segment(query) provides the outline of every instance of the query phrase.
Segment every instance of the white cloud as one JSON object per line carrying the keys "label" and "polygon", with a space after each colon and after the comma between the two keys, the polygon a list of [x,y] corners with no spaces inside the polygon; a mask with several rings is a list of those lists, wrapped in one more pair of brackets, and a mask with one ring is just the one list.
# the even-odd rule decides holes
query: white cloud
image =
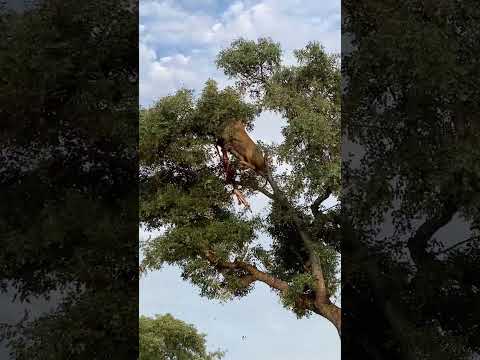
{"label": "white cloud", "polygon": [[196,43],[201,43],[205,42],[207,31],[214,25],[213,18],[207,15],[190,13],[175,5],[170,1],[142,1],[140,5],[140,23],[145,26],[146,30],[141,39],[143,42],[151,44],[155,46],[175,45]]}
{"label": "white cloud", "polygon": [[216,32],[222,28],[222,24],[221,23],[217,23],[212,26],[212,31],[215,32]]}
{"label": "white cloud", "polygon": [[332,6],[319,6],[311,5],[306,8],[304,2],[298,5],[296,1],[273,1],[267,0],[250,6],[234,4],[226,11],[223,17],[223,26],[225,30],[219,33],[216,40],[221,43],[226,44],[236,37],[241,36],[253,39],[260,37],[272,37],[274,41],[279,41],[284,49],[288,57],[292,50],[303,47],[309,41],[320,41],[328,51],[340,51],[340,30],[339,26],[340,16],[340,9]]}
{"label": "white cloud", "polygon": [[149,0],[141,3],[140,8],[142,41],[157,46],[180,45],[210,46],[223,45],[240,36],[251,38],[257,38],[261,36],[270,36],[291,50],[294,47],[302,47],[308,40],[320,40],[329,50],[338,51],[340,47],[340,30],[339,26],[340,14],[339,1],[332,2],[308,4],[292,0],[267,0],[260,2],[239,1],[234,3],[221,14],[191,13],[177,6],[171,1],[159,1]]}
{"label": "white cloud", "polygon": [[173,93],[177,90],[183,87],[190,88],[200,88],[204,80],[198,73],[196,67],[191,65],[191,57],[180,53],[170,55],[159,58],[156,51],[150,46],[141,41],[140,43],[140,89],[140,103],[143,105],[150,105],[159,98]]}
{"label": "white cloud", "polygon": [[240,36],[251,39],[262,37],[269,37],[281,43],[286,64],[295,62],[291,50],[305,46],[308,41],[320,41],[328,51],[340,51],[340,1],[309,2],[292,0],[237,1],[220,13],[214,13],[187,10],[172,0],[145,0],[140,3],[140,100],[145,106],[160,97],[173,92],[182,86],[199,90],[210,76],[224,85],[228,83],[226,78],[215,68],[214,59],[219,50]]}
{"label": "white cloud", "polygon": [[162,57],[160,60],[161,63],[166,65],[173,64],[173,65],[177,64],[183,66],[188,65],[190,62],[190,58],[189,56],[185,56],[182,54],[176,54],[173,56]]}

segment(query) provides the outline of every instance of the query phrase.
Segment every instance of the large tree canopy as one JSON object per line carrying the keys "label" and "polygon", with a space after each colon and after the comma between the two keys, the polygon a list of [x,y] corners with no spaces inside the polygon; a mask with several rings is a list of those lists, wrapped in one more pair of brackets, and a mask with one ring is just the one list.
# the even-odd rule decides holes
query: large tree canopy
{"label": "large tree canopy", "polygon": [[[340,182],[340,75],[338,57],[326,53],[318,43],[309,43],[305,48],[295,51],[297,65],[282,66],[280,45],[269,39],[260,39],[256,42],[239,39],[218,54],[217,65],[236,81],[236,86],[219,89],[214,80],[208,80],[197,98],[192,91],[183,89],[161,99],[152,107],[140,111],[140,220],[148,229],[161,229],[162,235],[143,243],[143,270],[158,270],[165,263],[178,265],[183,271],[182,276],[199,287],[203,296],[226,300],[249,293],[256,281],[264,282],[277,292],[284,305],[300,316],[316,313],[328,319],[340,330],[340,309],[331,301],[338,288],[339,239],[338,207],[326,209],[321,205],[331,194],[338,195]],[[234,119],[241,119],[249,130],[253,128],[257,115],[265,110],[275,111],[287,121],[283,130],[284,142],[273,145],[258,144],[268,156],[269,170],[264,178],[251,170],[238,170],[236,179],[240,189],[247,197],[256,194],[269,198],[267,216],[250,215],[235,206],[214,144],[223,128]],[[272,243],[258,240],[261,232],[269,234]]]}

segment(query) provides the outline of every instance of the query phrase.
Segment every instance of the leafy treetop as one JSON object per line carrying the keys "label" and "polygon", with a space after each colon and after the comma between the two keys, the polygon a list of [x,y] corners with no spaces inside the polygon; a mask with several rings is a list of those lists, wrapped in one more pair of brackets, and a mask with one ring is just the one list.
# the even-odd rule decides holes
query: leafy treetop
{"label": "leafy treetop", "polygon": [[[322,204],[331,194],[338,194],[340,181],[340,75],[337,56],[328,54],[318,43],[310,43],[303,49],[294,52],[299,64],[290,66],[281,65],[281,47],[270,39],[254,41],[239,39],[218,54],[217,64],[229,76],[237,80],[237,86],[219,90],[214,80],[208,80],[197,99],[191,90],[182,89],[161,99],[152,107],[140,111],[140,219],[147,228],[163,230],[160,237],[143,242],[143,269],[159,269],[165,263],[179,265],[183,272],[183,277],[199,287],[203,296],[226,300],[247,294],[257,280],[264,282],[277,292],[284,304],[300,317],[315,312],[327,318],[340,330],[340,309],[330,301],[338,286],[339,235],[338,208],[325,209]],[[250,170],[237,170],[236,179],[245,195],[264,194],[270,201],[267,216],[248,216],[236,208],[225,183],[223,169],[214,145],[219,133],[231,120],[240,119],[252,130],[256,116],[264,110],[275,111],[287,121],[283,128],[284,142],[272,145],[258,144],[272,161],[268,175],[264,178]],[[271,245],[259,240],[261,231],[272,238]]]}
{"label": "leafy treetop", "polygon": [[223,351],[208,352],[206,348],[205,334],[198,333],[197,329],[193,326],[175,318],[169,314],[160,316],[158,315],[153,318],[144,316],[140,316],[139,323],[139,360],[156,360],[160,359],[169,360],[209,360],[222,359],[224,355]]}

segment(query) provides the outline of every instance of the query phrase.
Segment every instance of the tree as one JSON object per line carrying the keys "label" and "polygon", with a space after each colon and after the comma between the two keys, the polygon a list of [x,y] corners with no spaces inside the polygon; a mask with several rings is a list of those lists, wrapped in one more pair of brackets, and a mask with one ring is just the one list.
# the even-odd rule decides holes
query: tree
{"label": "tree", "polygon": [[[343,58],[344,73],[348,81],[342,105],[344,136],[362,150],[362,154],[344,161],[343,228],[345,234],[343,246],[342,289],[345,319],[343,352],[346,357],[404,359],[472,359],[472,354],[480,351],[480,309],[478,302],[479,277],[471,275],[479,272],[480,176],[480,130],[478,121],[480,94],[475,80],[479,75],[479,46],[478,3],[469,0],[461,3],[450,1],[431,3],[413,0],[394,6],[389,2],[345,2],[343,28],[353,41],[352,51]],[[453,223],[464,221],[470,228],[467,232],[453,234],[443,243],[438,240],[440,232]]]}
{"label": "tree", "polygon": [[[340,331],[341,322],[340,309],[332,302],[338,287],[338,264],[340,247],[338,206],[327,209],[321,204],[331,195],[338,195],[340,183],[340,79],[338,56],[328,54],[318,43],[309,43],[305,48],[295,51],[298,64],[294,66],[281,65],[281,45],[263,37],[256,42],[239,39],[218,54],[217,64],[228,76],[236,80],[236,86],[219,89],[213,80],[208,80],[201,94],[196,99],[192,91],[183,89],[161,99],[151,108],[140,110],[140,221],[149,229],[161,229],[163,234],[142,244],[144,270],[158,270],[166,263],[178,265],[182,270],[182,277],[199,287],[202,296],[224,300],[247,295],[257,281],[265,283],[278,294],[283,304],[301,317],[315,313],[329,320]],[[273,110],[286,119],[287,125],[282,129],[285,141],[277,145],[258,144],[268,156],[271,164],[265,178],[250,170],[240,170],[234,161],[239,189],[248,197],[257,194],[269,198],[268,216],[249,215],[234,206],[219,157],[215,149],[215,142],[223,128],[233,119],[242,119],[249,130],[253,127],[255,118],[262,110]],[[270,235],[272,244],[257,241],[260,230]],[[291,167],[286,171],[280,170],[280,165]]]}
{"label": "tree", "polygon": [[205,335],[198,333],[195,327],[175,318],[169,314],[161,316],[157,316],[153,318],[141,316],[139,320],[139,360],[211,360],[223,358],[224,352],[219,351],[212,353],[208,353],[206,349],[206,344]]}
{"label": "tree", "polygon": [[29,316],[17,324],[0,324],[0,339],[5,341],[15,359],[67,359],[133,358],[137,357],[138,307],[137,179],[138,89],[136,75],[138,71],[138,26],[132,1],[76,1],[43,0],[34,2],[23,13],[12,13],[0,7],[0,27],[3,34],[0,39],[0,106],[2,115],[0,184],[4,192],[0,206],[0,290],[3,295],[23,301],[26,311],[30,309],[28,302],[37,298],[49,298],[49,310]]}

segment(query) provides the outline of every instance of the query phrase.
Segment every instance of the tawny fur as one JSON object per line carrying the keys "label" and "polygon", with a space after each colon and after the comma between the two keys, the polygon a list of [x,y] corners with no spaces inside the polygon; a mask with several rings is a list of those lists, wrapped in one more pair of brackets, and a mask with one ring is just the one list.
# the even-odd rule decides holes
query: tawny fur
{"label": "tawny fur", "polygon": [[224,142],[226,150],[227,150],[237,157],[243,165],[251,168],[262,175],[265,171],[266,165],[264,157],[261,151],[249,136],[245,130],[245,126],[242,121],[236,120],[225,128],[222,134],[222,139]]}

